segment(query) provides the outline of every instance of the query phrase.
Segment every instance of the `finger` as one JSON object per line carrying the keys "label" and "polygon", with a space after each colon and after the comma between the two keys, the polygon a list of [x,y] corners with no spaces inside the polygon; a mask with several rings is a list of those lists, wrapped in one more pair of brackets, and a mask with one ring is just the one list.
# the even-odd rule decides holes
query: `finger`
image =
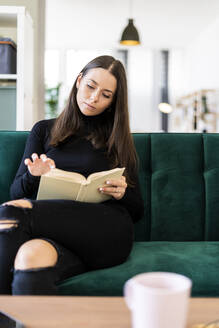
{"label": "finger", "polygon": [[51,169],[55,168],[55,162],[53,160],[49,159],[48,158],[48,163]]}
{"label": "finger", "polygon": [[47,156],[45,154],[41,154],[40,157],[44,163],[47,159]]}
{"label": "finger", "polygon": [[109,193],[111,192],[103,192],[104,194],[109,195],[118,200],[119,199],[121,199],[124,195],[124,191],[123,193],[117,192],[118,193],[113,192]]}
{"label": "finger", "polygon": [[31,156],[33,160],[33,162],[37,161],[35,160],[38,159],[38,155],[35,153],[34,152]]}
{"label": "finger", "polygon": [[123,179],[120,180],[107,180],[106,183],[107,185],[118,186],[118,187],[122,187],[126,188],[127,186],[126,181],[125,183]]}
{"label": "finger", "polygon": [[55,168],[55,162],[51,159],[47,157],[46,156],[46,160],[45,157],[42,158],[43,162],[46,162],[47,165],[51,168]]}
{"label": "finger", "polygon": [[30,159],[28,158],[27,157],[24,161],[24,164],[27,165],[31,165],[32,163]]}
{"label": "finger", "polygon": [[[114,191],[112,192],[107,191],[110,189],[108,188],[101,187],[100,189],[99,187],[100,192],[111,196],[117,200],[121,199],[124,196],[125,192],[124,188],[122,192],[119,192],[122,190],[118,190],[118,189],[119,188],[114,188]],[[115,193],[115,189],[117,189],[116,192]],[[104,190],[105,188],[105,192]]]}
{"label": "finger", "polygon": [[124,188],[118,187],[102,187],[98,189],[103,193],[110,194],[124,193],[125,189],[124,191]]}

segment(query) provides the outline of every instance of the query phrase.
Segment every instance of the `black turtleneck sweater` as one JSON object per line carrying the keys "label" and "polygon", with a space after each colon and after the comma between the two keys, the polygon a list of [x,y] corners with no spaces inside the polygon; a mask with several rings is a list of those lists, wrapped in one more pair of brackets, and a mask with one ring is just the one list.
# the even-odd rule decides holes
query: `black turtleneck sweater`
{"label": "black turtleneck sweater", "polygon": [[[19,168],[10,189],[12,199],[25,198],[36,199],[40,180],[40,177],[31,175],[27,167],[24,163],[25,158],[31,158],[32,153],[37,153],[39,157],[42,154],[46,154],[47,157],[54,160],[57,168],[68,171],[77,172],[87,177],[89,174],[100,171],[104,171],[110,169],[109,162],[105,154],[104,149],[95,149],[91,143],[91,142],[82,136],[78,137],[74,136],[68,137],[64,143],[57,147],[53,147],[49,145],[50,133],[52,127],[55,119],[38,121],[33,127],[28,137],[23,157]],[[114,199],[107,201],[113,205],[121,205],[125,207],[131,215],[133,222],[139,221],[143,214],[143,203],[139,186],[137,174],[135,176],[136,184],[135,188],[127,187],[125,194],[121,200],[116,200]],[[89,118],[85,120],[85,126],[87,125],[89,129],[93,126],[89,123],[100,119],[98,118]]]}

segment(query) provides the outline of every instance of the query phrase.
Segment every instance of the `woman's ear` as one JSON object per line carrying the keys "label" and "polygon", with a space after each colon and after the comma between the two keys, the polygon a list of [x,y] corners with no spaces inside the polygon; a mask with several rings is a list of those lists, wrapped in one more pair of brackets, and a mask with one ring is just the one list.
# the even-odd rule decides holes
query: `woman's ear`
{"label": "woman's ear", "polygon": [[80,84],[80,82],[82,78],[82,77],[83,76],[81,72],[78,76],[76,84],[76,88],[78,89]]}

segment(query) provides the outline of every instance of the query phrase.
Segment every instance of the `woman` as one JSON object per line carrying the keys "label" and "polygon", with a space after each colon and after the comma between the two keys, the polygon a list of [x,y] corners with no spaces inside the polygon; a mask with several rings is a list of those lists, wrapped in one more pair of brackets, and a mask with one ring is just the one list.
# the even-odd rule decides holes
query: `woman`
{"label": "woman", "polygon": [[[79,74],[74,84],[66,107],[57,119],[39,121],[34,125],[28,138],[21,163],[11,188],[11,198],[16,200],[8,201],[0,206],[0,294],[45,294],[50,295],[57,294],[57,282],[69,277],[89,271],[109,267],[120,264],[125,261],[130,253],[133,242],[133,223],[141,218],[143,211],[143,204],[139,188],[137,174],[136,154],[129,128],[127,97],[127,87],[125,71],[121,62],[110,56],[100,56],[89,62]],[[36,200],[41,175],[49,171],[53,166],[68,171],[75,171],[87,176],[93,172],[102,171],[117,167],[126,167],[124,176],[117,180],[108,181],[107,187],[100,186],[98,191],[112,196],[110,200],[98,204],[78,202],[69,200]]]}

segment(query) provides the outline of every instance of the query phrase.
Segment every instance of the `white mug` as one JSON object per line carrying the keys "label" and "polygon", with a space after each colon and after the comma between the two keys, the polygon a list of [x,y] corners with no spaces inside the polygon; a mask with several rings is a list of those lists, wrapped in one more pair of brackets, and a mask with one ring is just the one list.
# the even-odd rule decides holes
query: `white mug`
{"label": "white mug", "polygon": [[185,328],[187,319],[188,302],[191,291],[192,281],[188,278],[180,274],[165,272],[150,272],[148,273],[143,273],[135,276],[127,281],[124,286],[124,295],[126,303],[131,311],[132,319],[132,328]]}

